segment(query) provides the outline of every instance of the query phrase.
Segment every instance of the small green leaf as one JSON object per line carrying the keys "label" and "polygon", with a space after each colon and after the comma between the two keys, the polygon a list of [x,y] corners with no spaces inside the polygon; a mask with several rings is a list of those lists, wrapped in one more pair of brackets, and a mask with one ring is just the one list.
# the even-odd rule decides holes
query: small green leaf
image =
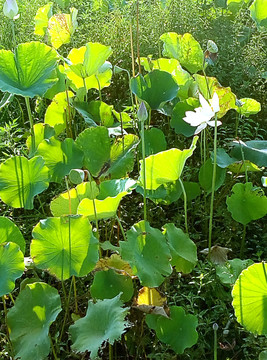
{"label": "small green leaf", "polygon": [[240,107],[236,107],[236,111],[240,114],[246,117],[248,117],[251,115],[256,114],[261,111],[261,104],[257,101],[253,99],[249,98],[244,98],[240,99],[240,101],[242,104],[242,106]]}
{"label": "small green leaf", "polygon": [[[209,158],[201,167],[199,173],[199,182],[202,188],[208,193],[210,193],[212,189],[213,166],[213,164],[211,158]],[[216,172],[215,187],[215,191],[219,189],[223,184],[225,179],[226,173],[226,169],[222,168],[217,165],[216,166]]]}
{"label": "small green leaf", "polygon": [[25,253],[25,241],[22,234],[17,226],[9,219],[1,216],[0,219],[0,244],[6,243],[8,242],[12,242],[18,245],[23,254]]}
{"label": "small green leaf", "polygon": [[192,111],[199,106],[199,101],[196,99],[192,98],[188,98],[188,99],[178,102],[173,109],[171,120],[170,124],[177,134],[182,134],[187,137],[191,137],[194,134],[197,127],[193,127],[189,124],[183,120],[186,111]]}
{"label": "small green leaf", "polygon": [[234,285],[241,272],[249,266],[253,264],[253,261],[249,259],[247,260],[243,260],[236,258],[237,259],[230,260],[225,263],[222,265],[217,265],[216,268],[216,274],[219,278],[222,283],[228,285]]}

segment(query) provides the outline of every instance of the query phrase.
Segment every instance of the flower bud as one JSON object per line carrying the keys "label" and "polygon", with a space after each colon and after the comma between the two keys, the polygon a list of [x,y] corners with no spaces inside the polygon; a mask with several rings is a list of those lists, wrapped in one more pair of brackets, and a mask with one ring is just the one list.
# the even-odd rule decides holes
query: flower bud
{"label": "flower bud", "polygon": [[18,10],[19,12],[18,6],[16,0],[6,0],[3,6],[3,11],[5,16],[12,20],[13,19],[18,15]]}
{"label": "flower bud", "polygon": [[142,101],[137,112],[137,116],[139,120],[144,122],[147,118],[148,117],[148,113],[145,105]]}
{"label": "flower bud", "polygon": [[211,53],[218,53],[218,48],[216,44],[212,40],[208,40],[207,46],[207,50]]}
{"label": "flower bud", "polygon": [[217,331],[219,327],[217,323],[214,323],[213,326],[213,330],[216,331]]}

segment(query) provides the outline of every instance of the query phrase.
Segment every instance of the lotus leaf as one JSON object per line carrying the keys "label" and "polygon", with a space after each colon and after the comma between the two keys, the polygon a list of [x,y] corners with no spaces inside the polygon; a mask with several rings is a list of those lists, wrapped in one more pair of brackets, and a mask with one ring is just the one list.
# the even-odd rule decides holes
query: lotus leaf
{"label": "lotus leaf", "polygon": [[267,321],[266,323],[267,315],[267,267],[265,263],[256,263],[243,270],[235,284],[232,291],[233,301],[232,305],[233,305],[238,322],[242,324],[247,330],[260,335],[267,335]]}
{"label": "lotus leaf", "polygon": [[34,33],[37,35],[44,36],[45,36],[48,25],[48,22],[50,18],[52,15],[53,4],[51,1],[44,6],[39,8],[34,19],[35,25]]}
{"label": "lotus leaf", "polygon": [[0,216],[0,244],[11,242],[17,244],[20,248],[21,251],[24,255],[25,251],[25,241],[22,234],[19,229],[12,221],[5,217]]}
{"label": "lotus leaf", "polygon": [[252,18],[256,23],[259,28],[263,27],[267,28],[267,12],[266,1],[264,0],[254,0],[252,4],[249,9]]}
{"label": "lotus leaf", "polygon": [[[209,157],[201,167],[199,173],[199,182],[201,186],[207,193],[211,193],[212,187],[213,168],[213,164],[211,159]],[[226,169],[222,168],[217,165],[216,168],[215,189],[215,191],[219,189],[223,184],[225,179],[226,173]]]}
{"label": "lotus leaf", "polygon": [[216,268],[216,274],[219,278],[222,283],[228,285],[234,285],[241,272],[249,266],[253,264],[253,261],[249,259],[247,260],[243,260],[236,258],[237,259],[230,260],[225,263],[221,265],[217,265]]}
{"label": "lotus leaf", "polygon": [[244,98],[240,99],[240,101],[242,104],[242,106],[240,107],[236,107],[236,111],[242,115],[246,117],[248,117],[251,115],[256,114],[261,111],[261,104],[257,101],[253,99],[249,98]]}
{"label": "lotus leaf", "polygon": [[251,140],[253,141],[248,141],[245,143],[241,141],[237,141],[233,142],[234,147],[231,152],[231,156],[235,157],[238,160],[248,160],[257,165],[261,167],[267,167],[267,141],[265,140]]}
{"label": "lotus leaf", "polygon": [[124,319],[129,308],[122,308],[122,302],[119,295],[111,299],[98,300],[96,303],[89,301],[86,316],[76,321],[69,329],[72,341],[73,342],[72,349],[78,352],[83,352],[90,351],[90,359],[96,359],[98,351],[102,344],[107,341],[111,344],[113,344],[115,340],[119,340],[121,336],[125,331],[128,324]]}
{"label": "lotus leaf", "polygon": [[45,283],[35,282],[37,283],[29,284],[21,291],[16,300],[14,307],[9,310],[7,317],[7,322],[10,333],[10,337],[15,354],[15,359],[27,360],[31,359],[42,360],[49,356],[50,348],[49,327],[56,319],[61,310],[61,304],[60,297],[56,289]]}
{"label": "lotus leaf", "polygon": [[138,291],[137,305],[145,305],[162,306],[166,303],[167,299],[167,298],[160,294],[160,293],[157,289],[153,288],[143,287]]}
{"label": "lotus leaf", "polygon": [[39,144],[45,139],[50,139],[51,137],[55,135],[55,129],[48,125],[49,124],[38,123],[33,126],[34,135],[35,143],[35,149],[32,148],[32,138],[30,135],[27,139],[26,144],[29,151],[29,156],[31,157],[35,155]]}
{"label": "lotus leaf", "polygon": [[189,124],[183,120],[186,111],[192,111],[199,106],[199,101],[193,98],[189,98],[187,99],[177,103],[173,109],[171,120],[170,124],[172,128],[174,128],[176,133],[178,134],[182,134],[185,136],[190,137],[194,134],[197,127],[193,127]]}
{"label": "lotus leaf", "polygon": [[85,217],[77,216],[68,216],[59,218],[49,218],[42,220],[34,227],[32,235],[33,239],[31,245],[31,255],[37,268],[48,270],[54,276],[61,280],[67,279],[72,275],[81,277],[87,275],[94,267],[98,259],[98,240],[94,237],[90,223]]}
{"label": "lotus leaf", "polygon": [[259,354],[259,360],[267,360],[267,350],[263,351]]}
{"label": "lotus leaf", "polygon": [[24,271],[24,258],[23,254],[20,250],[19,246],[15,243],[11,242],[7,242],[9,243],[0,244],[0,274],[1,272],[0,280],[0,296],[10,293],[14,289],[15,285],[15,280],[21,277]]}
{"label": "lotus leaf", "polygon": [[67,8],[69,6],[70,2],[70,0],[55,0],[55,1],[59,6],[63,8]]}
{"label": "lotus leaf", "polygon": [[248,3],[250,1],[248,0],[227,0],[227,9],[230,11],[235,14],[241,9],[243,5]]}
{"label": "lotus leaf", "polygon": [[49,184],[49,170],[44,164],[44,160],[39,156],[29,160],[21,156],[17,156],[10,158],[0,165],[0,197],[5,203],[15,208],[33,209],[33,200],[35,195],[39,194],[48,188]]}
{"label": "lotus leaf", "polygon": [[43,96],[46,91],[57,81],[54,71],[56,67],[58,57],[56,51],[50,47],[40,42],[35,41],[35,42],[24,43],[17,46],[14,53],[9,50],[0,50],[0,90],[4,92],[6,91],[10,93],[26,97]]}
{"label": "lotus leaf", "polygon": [[[147,156],[158,153],[158,152],[165,151],[167,147],[167,144],[164,133],[160,129],[156,128],[152,128],[148,130],[145,130],[144,134],[145,150],[145,156]],[[141,151],[141,144],[139,144],[140,153]]]}
{"label": "lotus leaf", "polygon": [[102,101],[91,101],[88,106],[87,109],[93,120],[97,123],[102,125],[106,127],[110,127],[114,124],[114,119],[112,114],[113,106],[109,105]]}

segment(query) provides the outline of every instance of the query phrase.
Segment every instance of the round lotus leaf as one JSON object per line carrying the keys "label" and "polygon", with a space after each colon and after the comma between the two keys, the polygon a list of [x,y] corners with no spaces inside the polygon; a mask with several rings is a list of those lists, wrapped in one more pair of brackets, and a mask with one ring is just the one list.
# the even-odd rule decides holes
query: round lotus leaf
{"label": "round lotus leaf", "polygon": [[267,28],[267,12],[266,1],[264,0],[254,0],[252,4],[249,9],[252,18],[256,23],[259,28],[263,27]]}
{"label": "round lotus leaf", "polygon": [[0,275],[1,273],[0,280],[0,296],[10,293],[14,289],[15,285],[15,280],[21,277],[24,271],[25,266],[24,265],[24,257],[17,244],[10,242],[11,243],[0,244]]}
{"label": "round lotus leaf", "polygon": [[142,285],[149,287],[159,287],[165,279],[165,277],[170,275],[172,273],[172,269],[170,261],[171,259],[171,254],[164,235],[157,229],[151,227],[148,222],[142,221],[133,226],[127,233],[127,241],[120,241],[121,254],[122,259],[127,261],[130,265],[134,274],[138,276]]}
{"label": "round lotus leaf", "polygon": [[51,274],[56,276],[58,279],[63,280],[67,279],[73,275],[81,277],[86,275],[93,270],[98,260],[98,240],[94,237],[90,223],[85,217],[79,216],[67,216],[59,218],[49,218],[45,220],[41,220],[33,229],[33,239],[31,245],[31,256],[37,268],[48,270]]}
{"label": "round lotus leaf", "polygon": [[249,98],[241,98],[240,101],[242,105],[241,107],[237,107],[236,110],[238,113],[246,117],[249,117],[250,115],[257,114],[260,110],[261,112],[261,104],[257,101],[253,99]]}
{"label": "round lotus leaf", "polygon": [[106,342],[113,344],[115,340],[119,340],[121,336],[125,331],[128,324],[124,319],[129,308],[122,308],[122,302],[120,299],[120,295],[119,295],[111,299],[99,300],[95,303],[89,300],[86,316],[78,320],[72,325],[70,326],[69,330],[73,344],[71,349],[79,353],[83,352],[90,351],[90,359],[96,359],[98,351],[103,343]]}
{"label": "round lotus leaf", "polygon": [[188,348],[196,344],[198,338],[198,334],[196,330],[198,323],[197,317],[193,315],[187,315],[182,307],[176,306],[170,306],[170,317],[168,318],[162,316],[156,315],[150,315],[150,314],[146,316],[146,322],[148,326],[156,331],[156,334],[160,341],[164,342],[166,344],[170,345],[171,349],[175,351],[178,354],[182,354],[186,348]]}
{"label": "round lotus leaf", "polygon": [[[152,128],[148,130],[145,130],[144,134],[145,144],[145,156],[147,156],[158,153],[158,152],[165,151],[167,147],[167,144],[164,133],[160,129],[156,128]],[[139,150],[141,153],[141,142],[139,145]]]}
{"label": "round lotus leaf", "polygon": [[9,219],[5,217],[0,217],[0,244],[10,242],[17,244],[24,255],[25,252],[25,241],[22,234],[17,226]]}
{"label": "round lotus leaf", "polygon": [[104,300],[105,299],[109,299],[114,297],[121,293],[121,301],[125,302],[129,301],[132,297],[134,292],[133,285],[131,277],[123,274],[118,273],[112,269],[108,269],[110,270],[96,272],[93,283],[90,288],[90,292],[93,298]]}
{"label": "round lotus leaf", "polygon": [[15,208],[33,209],[33,201],[35,196],[48,188],[49,184],[49,170],[44,164],[43,158],[39,156],[29,160],[22,156],[15,156],[10,158],[0,165],[0,197],[5,203]]}
{"label": "round lotus leaf", "polygon": [[[209,157],[201,167],[199,173],[199,182],[201,186],[207,193],[211,193],[212,187],[213,168],[213,164],[211,159]],[[216,166],[216,172],[215,187],[215,191],[219,189],[223,184],[225,179],[226,173],[226,169],[222,168],[217,165]]]}
{"label": "round lotus leaf", "polygon": [[247,330],[260,335],[267,335],[267,267],[265,263],[256,263],[243,270],[235,284],[232,292],[233,300],[232,306],[233,305],[238,322],[244,326]]}
{"label": "round lotus leaf", "polygon": [[43,96],[46,91],[57,81],[54,71],[56,67],[58,58],[56,51],[43,43],[36,41],[32,42],[20,44],[16,47],[15,53],[9,50],[0,50],[0,90],[25,97]]}
{"label": "round lotus leaf", "polygon": [[9,311],[7,317],[7,322],[12,343],[16,359],[27,360],[31,359],[38,360],[43,360],[49,355],[50,349],[49,327],[56,319],[61,310],[61,304],[60,297],[56,289],[45,283],[35,282],[37,283],[29,284],[20,293],[17,298],[13,307]]}

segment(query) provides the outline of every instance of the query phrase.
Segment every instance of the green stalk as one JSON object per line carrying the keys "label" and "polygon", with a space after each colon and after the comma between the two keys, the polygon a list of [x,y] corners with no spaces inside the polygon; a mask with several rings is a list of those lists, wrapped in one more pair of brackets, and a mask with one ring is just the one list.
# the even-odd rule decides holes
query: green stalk
{"label": "green stalk", "polygon": [[55,348],[53,344],[52,338],[50,334],[49,333],[50,342],[53,355],[55,360],[58,360],[56,353]]}
{"label": "green stalk", "polygon": [[31,139],[33,152],[35,152],[35,137],[33,124],[33,120],[31,111],[30,106],[29,97],[25,97],[26,106],[27,110],[30,123]]}
{"label": "green stalk", "polygon": [[120,220],[118,216],[119,215],[116,215],[116,219],[118,223],[122,233],[124,241],[127,241],[126,236],[126,235],[123,228]]}
{"label": "green stalk", "polygon": [[87,104],[87,88],[85,78],[83,78],[83,82],[85,90],[85,101]]}
{"label": "green stalk", "polygon": [[[62,338],[66,322],[69,312],[69,308],[71,292],[73,281],[73,276],[72,279],[70,286],[69,293],[66,304],[65,309],[65,313],[63,322],[60,334],[58,341],[58,343],[60,343]],[[62,283],[63,285],[63,280]]]}
{"label": "green stalk", "polygon": [[144,130],[144,121],[141,121],[141,135],[142,147],[142,151],[143,169],[143,178],[144,198],[144,221],[146,221],[147,217],[146,197],[146,172],[145,165],[146,167],[145,160],[145,147]]}
{"label": "green stalk", "polygon": [[16,42],[15,29],[14,20],[11,20],[11,27],[12,31],[13,45],[15,49],[16,46]]}
{"label": "green stalk", "polygon": [[242,236],[240,250],[240,258],[242,259],[244,256],[245,245],[246,231],[246,225],[243,226],[243,231]]}
{"label": "green stalk", "polygon": [[109,360],[113,360],[113,347],[109,342]]}
{"label": "green stalk", "polygon": [[182,181],[180,177],[179,180],[183,193],[184,199],[184,208],[185,224],[185,228],[187,235],[188,233],[188,228],[187,211],[187,197],[185,189]]}
{"label": "green stalk", "polygon": [[76,282],[74,274],[72,277],[73,283],[74,298],[75,304],[75,313],[78,314],[78,308],[77,295]]}
{"label": "green stalk", "polygon": [[102,101],[102,99],[101,86],[97,75],[95,75],[98,85],[99,97],[100,101]]}
{"label": "green stalk", "polygon": [[214,360],[217,360],[217,334],[218,326],[215,322],[213,326],[214,334]]}
{"label": "green stalk", "polygon": [[212,232],[213,220],[214,200],[215,187],[216,177],[217,156],[217,114],[215,114],[215,118],[214,137],[214,158],[213,169],[212,182],[211,201],[210,207],[209,226],[209,235],[208,240],[209,254],[210,256],[211,248]]}

